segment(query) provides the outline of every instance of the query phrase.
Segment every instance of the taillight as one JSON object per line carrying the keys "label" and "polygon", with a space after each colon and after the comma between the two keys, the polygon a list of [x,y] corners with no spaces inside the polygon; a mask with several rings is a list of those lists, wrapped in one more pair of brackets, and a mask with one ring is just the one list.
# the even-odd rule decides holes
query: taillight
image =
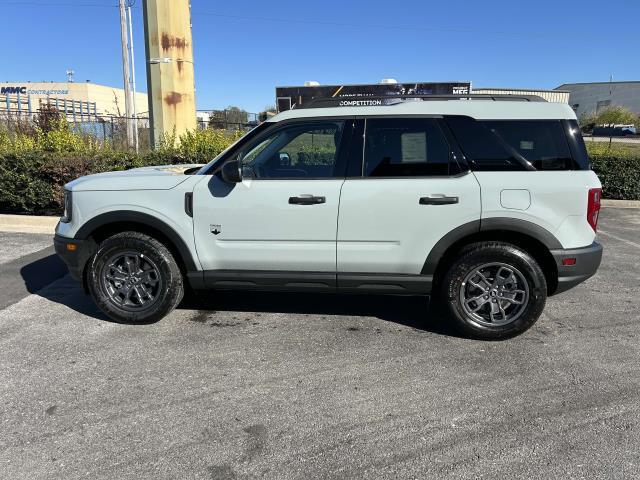
{"label": "taillight", "polygon": [[600,209],[601,209],[601,204],[602,188],[597,188],[595,189],[590,189],[588,193],[587,220],[591,227],[593,228],[594,232],[597,231],[597,227]]}

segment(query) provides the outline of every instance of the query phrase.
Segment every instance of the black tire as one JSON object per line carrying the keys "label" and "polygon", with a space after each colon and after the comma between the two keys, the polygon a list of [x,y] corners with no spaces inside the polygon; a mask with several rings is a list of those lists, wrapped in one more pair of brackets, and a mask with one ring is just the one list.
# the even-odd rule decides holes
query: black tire
{"label": "black tire", "polygon": [[[98,307],[111,319],[119,323],[133,323],[140,324],[157,322],[177,307],[184,295],[184,285],[182,273],[172,254],[164,244],[149,236],[138,232],[123,232],[108,238],[100,244],[97,252],[90,261],[87,272],[87,283],[90,293]],[[131,270],[119,265],[115,271],[113,259],[123,258],[130,264],[138,263],[140,272],[131,274]],[[134,289],[131,295],[120,293],[126,298],[122,299],[116,293],[120,291],[118,287],[129,290]],[[144,290],[138,288],[145,278],[149,283],[143,284]],[[128,279],[124,282],[120,282],[120,276]],[[112,275],[117,275],[118,279],[114,280]]]}
{"label": "black tire", "polygon": [[[510,338],[524,332],[534,324],[542,313],[547,299],[547,286],[545,277],[538,263],[525,251],[511,244],[499,242],[482,242],[468,245],[461,251],[456,260],[443,277],[441,288],[444,308],[453,321],[455,327],[464,335],[474,338],[490,340],[500,340]],[[493,277],[481,275],[492,272],[496,272]],[[505,283],[498,287],[499,282]]]}

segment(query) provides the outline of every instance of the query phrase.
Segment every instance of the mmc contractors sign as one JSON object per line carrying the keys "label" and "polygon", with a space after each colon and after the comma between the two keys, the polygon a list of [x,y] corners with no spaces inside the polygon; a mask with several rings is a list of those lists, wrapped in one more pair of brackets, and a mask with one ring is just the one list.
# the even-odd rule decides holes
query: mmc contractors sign
{"label": "mmc contractors sign", "polygon": [[32,89],[25,86],[4,86],[0,88],[0,95],[68,95],[70,90],[52,89]]}

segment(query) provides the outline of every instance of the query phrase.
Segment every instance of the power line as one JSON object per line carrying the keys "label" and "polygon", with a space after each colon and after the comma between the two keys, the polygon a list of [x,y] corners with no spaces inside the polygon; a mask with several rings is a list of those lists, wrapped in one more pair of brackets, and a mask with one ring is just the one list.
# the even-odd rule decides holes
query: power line
{"label": "power line", "polygon": [[199,15],[213,17],[226,18],[238,20],[255,20],[263,22],[294,23],[310,25],[321,25],[339,27],[375,29],[426,32],[467,33],[522,36],[525,35],[546,35],[561,34],[566,35],[567,30],[549,31],[523,31],[489,30],[485,28],[434,27],[423,27],[415,25],[400,25],[378,24],[354,23],[338,22],[319,20],[315,20],[295,18],[262,17],[242,15],[234,15],[211,12],[205,12],[193,10],[192,15],[195,16]]}
{"label": "power line", "polygon": [[[236,20],[241,20],[282,23],[325,26],[344,27],[355,29],[370,29],[423,32],[492,35],[520,37],[535,36],[566,35],[566,30],[530,31],[520,30],[516,31],[494,30],[483,28],[437,27],[425,27],[413,25],[370,24],[326,21],[309,19],[272,17],[238,15],[192,10],[192,16],[206,16]],[[118,4],[79,3],[61,2],[42,3],[29,0],[8,0],[0,3],[0,5],[14,5],[48,7],[83,7],[118,8]],[[132,7],[136,0],[128,0]],[[624,35],[617,38],[632,38]],[[602,31],[596,35],[601,36]],[[138,4],[135,8],[141,8]]]}
{"label": "power line", "polygon": [[118,8],[118,5],[114,4],[85,3],[67,2],[62,2],[44,3],[40,2],[30,1],[9,0],[0,3],[0,5],[7,5],[28,6],[51,7],[93,7],[114,8]]}
{"label": "power line", "polygon": [[[374,24],[339,22],[307,19],[252,16],[225,14],[213,12],[199,11],[194,9],[191,16],[207,16],[240,20],[245,20],[296,24],[317,25],[343,27],[354,29],[376,29],[402,31],[455,33],[464,34],[496,35],[520,37],[525,36],[561,35],[566,36],[566,30],[529,31],[523,30],[514,31],[494,30],[483,28],[439,27],[427,27],[412,25]],[[598,36],[603,34],[599,31]]]}

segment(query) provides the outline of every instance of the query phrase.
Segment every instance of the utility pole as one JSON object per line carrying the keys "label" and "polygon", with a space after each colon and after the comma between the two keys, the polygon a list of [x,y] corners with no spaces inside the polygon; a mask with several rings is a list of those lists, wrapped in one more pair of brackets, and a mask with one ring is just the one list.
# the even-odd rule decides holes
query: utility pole
{"label": "utility pole", "polygon": [[130,67],[128,41],[128,33],[126,9],[125,0],[119,0],[121,31],[122,52],[123,70],[123,75],[125,95],[125,109],[127,132],[127,142],[129,147],[134,147],[134,132],[132,120],[132,105],[131,88]]}
{"label": "utility pole", "polygon": [[[610,74],[610,79],[609,83],[610,89],[610,93],[609,91],[610,96],[609,105],[612,105],[612,100],[613,84],[612,86],[613,80],[613,74]],[[614,128],[613,125],[609,127],[610,131],[610,137],[609,144],[611,147],[612,142],[613,132]]]}
{"label": "utility pole", "polygon": [[190,4],[189,0],[143,0],[149,105],[152,145],[157,146],[164,135],[176,134],[178,136],[197,127],[196,116],[193,52]]}
{"label": "utility pole", "polygon": [[139,142],[137,101],[136,88],[135,52],[134,51],[134,40],[132,22],[132,12],[131,8],[132,4],[130,3],[127,7],[129,34],[129,43],[131,59],[131,81],[132,93],[131,95],[132,99],[133,121],[132,119],[134,133],[135,149],[137,154],[139,151]]}

